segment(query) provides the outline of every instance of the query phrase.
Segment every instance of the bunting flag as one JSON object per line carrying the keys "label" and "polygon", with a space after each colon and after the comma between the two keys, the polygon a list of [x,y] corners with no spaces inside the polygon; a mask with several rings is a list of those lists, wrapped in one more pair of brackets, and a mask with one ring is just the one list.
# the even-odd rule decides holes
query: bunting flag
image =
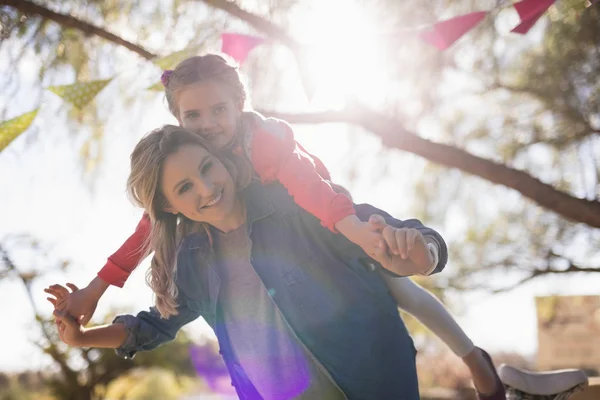
{"label": "bunting flag", "polygon": [[146,88],[146,90],[153,91],[164,91],[164,86],[161,81],[159,81]]}
{"label": "bunting flag", "polygon": [[10,143],[22,133],[27,130],[33,121],[39,109],[32,110],[34,111],[26,113],[7,121],[0,123],[0,151],[7,147]]}
{"label": "bunting flag", "polygon": [[260,37],[231,33],[223,33],[221,37],[222,39],[222,46],[221,51],[224,53],[229,55],[241,64],[246,60],[250,51],[258,45],[263,43],[265,39]]}
{"label": "bunting flag", "polygon": [[197,45],[195,46],[189,47],[160,58],[154,61],[154,64],[161,68],[161,70],[173,69],[182,61],[192,56],[197,54],[201,49],[203,45]]}
{"label": "bunting flag", "polygon": [[511,30],[511,32],[522,34],[526,34],[546,11],[554,2],[554,0],[524,0],[513,5],[519,15],[521,22],[518,26]]}
{"label": "bunting flag", "polygon": [[424,32],[419,35],[421,39],[437,48],[441,51],[446,49],[449,47],[468,31],[472,29],[486,17],[487,13],[486,11],[480,11],[467,14],[460,16],[434,24],[432,28]]}
{"label": "bunting flag", "polygon": [[47,87],[49,90],[73,105],[80,110],[84,108],[113,78],[103,80],[99,80],[87,82],[80,82],[69,85]]}

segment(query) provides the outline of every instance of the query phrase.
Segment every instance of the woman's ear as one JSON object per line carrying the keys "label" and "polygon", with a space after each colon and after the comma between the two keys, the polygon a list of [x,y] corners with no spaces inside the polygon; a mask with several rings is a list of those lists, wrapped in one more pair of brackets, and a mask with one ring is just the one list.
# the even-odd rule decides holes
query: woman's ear
{"label": "woman's ear", "polygon": [[169,205],[166,205],[163,209],[164,212],[169,213],[174,215],[178,215],[179,213]]}

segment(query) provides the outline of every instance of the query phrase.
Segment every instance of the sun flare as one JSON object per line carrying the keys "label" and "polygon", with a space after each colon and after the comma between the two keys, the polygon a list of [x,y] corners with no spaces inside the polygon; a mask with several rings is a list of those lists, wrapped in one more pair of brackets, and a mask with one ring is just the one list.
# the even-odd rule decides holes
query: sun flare
{"label": "sun flare", "polygon": [[310,10],[294,19],[298,38],[307,45],[303,67],[307,71],[308,79],[314,88],[314,102],[336,105],[341,105],[351,98],[359,98],[363,101],[379,101],[386,93],[385,53],[382,32],[378,31],[376,23],[370,16],[367,9],[352,1],[323,1]]}

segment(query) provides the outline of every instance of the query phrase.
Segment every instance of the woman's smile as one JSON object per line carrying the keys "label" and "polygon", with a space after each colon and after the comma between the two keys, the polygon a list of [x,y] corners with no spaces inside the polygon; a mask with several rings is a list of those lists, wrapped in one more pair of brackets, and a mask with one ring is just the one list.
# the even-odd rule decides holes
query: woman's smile
{"label": "woman's smile", "polygon": [[212,207],[218,204],[221,200],[223,196],[223,192],[224,190],[223,188],[219,188],[216,192],[216,194],[212,197],[213,198],[204,204],[204,205],[200,207],[200,209],[204,209]]}

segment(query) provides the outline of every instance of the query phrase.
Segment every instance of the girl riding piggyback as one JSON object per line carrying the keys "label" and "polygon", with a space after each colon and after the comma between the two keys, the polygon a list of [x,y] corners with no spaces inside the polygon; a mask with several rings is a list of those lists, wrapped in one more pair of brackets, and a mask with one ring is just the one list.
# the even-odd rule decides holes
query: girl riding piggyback
{"label": "girl riding piggyback", "polygon": [[[292,129],[286,122],[270,118],[266,119],[257,113],[244,111],[247,100],[247,93],[236,68],[219,55],[208,54],[186,59],[172,71],[164,71],[162,78],[169,109],[183,127],[206,138],[218,149],[235,153],[249,160],[256,174],[263,183],[279,181],[293,197],[297,204],[319,219],[325,227],[340,233],[359,246],[373,258],[382,253],[380,245],[380,233],[376,232],[371,224],[359,220],[356,216],[352,201],[347,195],[335,191],[330,181],[329,173],[321,161],[307,152],[295,141]],[[72,315],[82,316],[80,323],[87,323],[95,310],[97,302],[109,285],[122,287],[131,273],[146,255],[153,250],[146,245],[152,225],[148,215],[144,214],[135,231],[108,260],[91,284],[76,293],[70,301],[69,310]],[[394,271],[403,275],[410,275],[421,272],[432,272],[437,263],[428,271]]]}

